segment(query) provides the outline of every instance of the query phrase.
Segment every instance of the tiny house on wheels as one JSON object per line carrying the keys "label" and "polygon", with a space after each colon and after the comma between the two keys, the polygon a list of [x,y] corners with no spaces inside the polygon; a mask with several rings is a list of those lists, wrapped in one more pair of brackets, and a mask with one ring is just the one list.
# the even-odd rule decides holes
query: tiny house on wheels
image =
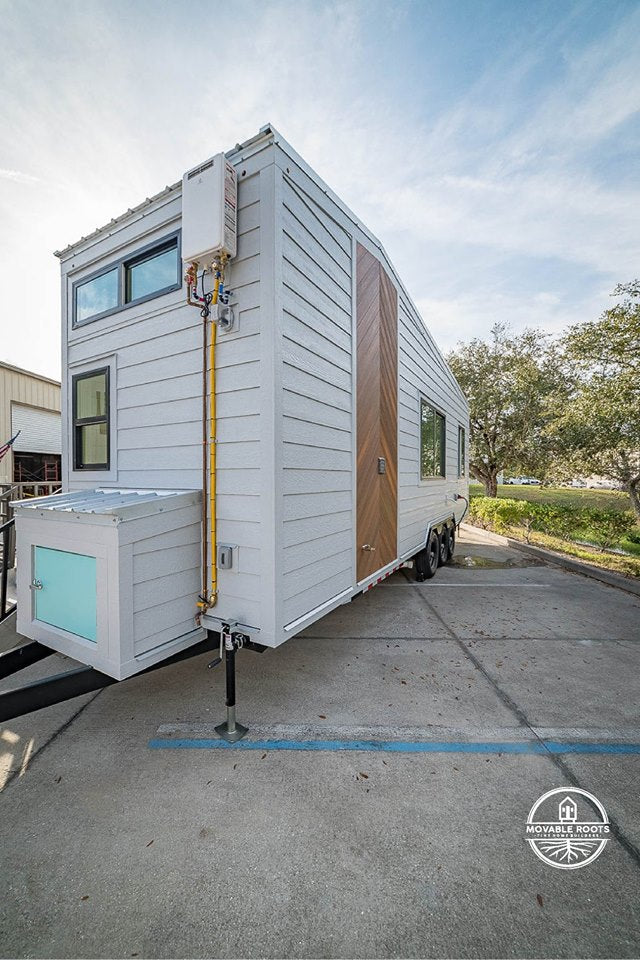
{"label": "tiny house on wheels", "polygon": [[465,398],[380,243],[270,125],[245,143],[202,162],[176,183],[60,252],[62,274],[63,494],[15,504],[18,548],[18,628],[21,633],[121,680],[204,639],[209,631],[220,632],[231,654],[239,645],[277,647],[340,604],[347,603],[411,559],[418,578],[432,576],[451,553],[468,493],[467,453],[468,409]]}

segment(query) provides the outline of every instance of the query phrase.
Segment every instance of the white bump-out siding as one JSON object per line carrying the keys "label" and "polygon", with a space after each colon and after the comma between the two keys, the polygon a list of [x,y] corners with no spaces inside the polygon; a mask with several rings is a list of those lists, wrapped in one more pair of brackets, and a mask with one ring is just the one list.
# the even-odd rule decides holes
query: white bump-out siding
{"label": "white bump-out siding", "polygon": [[282,434],[283,557],[282,612],[283,625],[293,621],[351,585],[353,562],[352,450],[354,440],[352,426],[352,265],[350,236],[295,184],[283,177],[282,187],[282,365],[283,411]]}
{"label": "white bump-out siding", "polygon": [[238,184],[238,248],[236,258],[232,261],[228,277],[238,322],[237,329],[227,334],[219,334],[216,343],[216,408],[217,412],[216,483],[217,542],[236,547],[233,570],[218,570],[219,603],[213,612],[217,616],[238,619],[245,623],[261,625],[263,620],[261,602],[261,521],[262,483],[266,480],[261,472],[261,406],[262,384],[261,339],[266,321],[264,306],[261,302],[261,176],[259,170],[250,176],[240,177]]}
{"label": "white bump-out siding", "polygon": [[[71,443],[67,442],[66,463],[69,488],[74,489],[104,485],[134,488],[202,489],[202,323],[198,310],[184,303],[185,291],[178,291],[70,332],[67,357],[69,388],[72,373],[115,356],[115,383],[112,390],[112,414],[116,419],[116,449],[112,451],[112,471],[106,479],[71,471]],[[238,324],[236,332],[218,336],[216,351],[217,425],[217,499],[218,539],[238,546],[233,574],[220,573],[220,615],[237,616],[240,603],[242,618],[251,622],[261,619],[258,599],[260,583],[260,468],[259,445],[260,395],[260,169],[249,171],[239,184],[238,251],[229,273]],[[194,583],[188,572],[201,564],[200,525],[193,529],[188,558],[183,544],[179,551],[164,550],[160,542],[144,544],[150,554],[143,559],[134,558],[135,641],[144,645],[147,631],[158,630],[163,614],[161,594],[172,598],[172,617],[179,607],[185,623],[192,622],[196,604],[193,590],[182,598],[175,594],[181,584]],[[100,261],[92,261],[85,272],[90,273],[128,252],[162,237],[180,226],[180,197],[165,206],[154,233],[133,239],[125,251],[108,241],[100,243]]]}

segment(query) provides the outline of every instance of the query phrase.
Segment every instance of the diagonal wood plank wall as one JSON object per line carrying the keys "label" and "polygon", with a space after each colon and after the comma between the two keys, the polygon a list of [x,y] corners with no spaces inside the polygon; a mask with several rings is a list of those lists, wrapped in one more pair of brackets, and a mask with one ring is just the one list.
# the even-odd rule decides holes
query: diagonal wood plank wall
{"label": "diagonal wood plank wall", "polygon": [[[377,259],[358,243],[356,286],[357,314],[357,520],[356,525],[357,577],[360,581],[395,559],[397,554],[397,296],[395,287]],[[381,475],[378,470],[379,457],[385,458],[386,472]],[[362,549],[365,545],[374,549]]]}

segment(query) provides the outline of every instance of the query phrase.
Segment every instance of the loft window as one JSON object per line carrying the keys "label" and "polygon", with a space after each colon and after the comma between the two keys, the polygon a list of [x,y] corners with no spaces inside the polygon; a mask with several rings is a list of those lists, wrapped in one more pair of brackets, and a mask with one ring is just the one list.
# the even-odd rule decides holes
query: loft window
{"label": "loft window", "polygon": [[103,315],[119,307],[119,282],[118,271],[117,267],[76,286],[75,291],[75,323],[81,323],[89,318]]}
{"label": "loft window", "polygon": [[109,266],[97,274],[73,285],[73,326],[96,320],[131,306],[181,288],[180,267],[180,233],[171,236]]}
{"label": "loft window", "polygon": [[445,417],[428,404],[422,397],[420,403],[420,475],[422,480],[438,477],[445,477],[446,439],[446,424]]}
{"label": "loft window", "polygon": [[458,428],[458,477],[466,477],[466,432],[464,427],[460,426]]}
{"label": "loft window", "polygon": [[74,376],[72,382],[73,416],[73,461],[75,470],[109,470],[109,372],[108,367]]}
{"label": "loft window", "polygon": [[132,303],[173,289],[178,281],[178,273],[179,267],[177,237],[169,245],[159,248],[130,260],[125,263],[125,295],[126,303]]}

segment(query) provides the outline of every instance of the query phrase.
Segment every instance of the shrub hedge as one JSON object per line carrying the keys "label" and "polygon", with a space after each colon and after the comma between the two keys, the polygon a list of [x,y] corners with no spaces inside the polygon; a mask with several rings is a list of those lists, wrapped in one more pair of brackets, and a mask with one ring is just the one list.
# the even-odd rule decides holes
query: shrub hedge
{"label": "shrub hedge", "polygon": [[521,531],[528,543],[532,532],[538,532],[574,542],[583,541],[594,544],[603,551],[615,545],[632,532],[635,522],[631,513],[587,508],[579,508],[558,504],[535,503],[524,500],[481,497],[471,497],[469,516],[471,521],[484,528],[504,533],[514,528]]}

